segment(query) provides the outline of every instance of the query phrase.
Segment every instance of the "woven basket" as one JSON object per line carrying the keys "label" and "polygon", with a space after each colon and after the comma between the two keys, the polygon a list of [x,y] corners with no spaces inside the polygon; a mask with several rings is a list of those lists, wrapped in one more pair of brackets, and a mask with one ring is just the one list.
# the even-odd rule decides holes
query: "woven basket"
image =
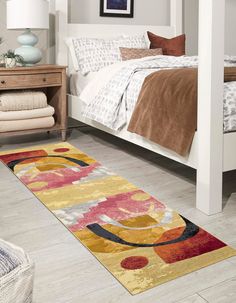
{"label": "woven basket", "polygon": [[20,248],[12,244],[2,240],[0,240],[0,303],[32,303],[33,288],[34,266],[30,260],[27,254]]}

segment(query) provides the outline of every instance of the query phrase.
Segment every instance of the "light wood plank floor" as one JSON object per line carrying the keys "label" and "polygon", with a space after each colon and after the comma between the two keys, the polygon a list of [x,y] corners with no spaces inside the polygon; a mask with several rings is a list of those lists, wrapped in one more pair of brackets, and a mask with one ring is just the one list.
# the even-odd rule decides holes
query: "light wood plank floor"
{"label": "light wood plank floor", "polygon": [[[0,163],[0,188],[1,192],[0,205],[0,237],[23,247],[30,255],[36,265],[34,296],[34,303],[76,303],[80,302],[97,303],[201,303],[207,302],[214,303],[236,303],[236,258],[232,258],[190,274],[135,296],[131,296],[112,276],[62,225],[4,165]],[[79,130],[73,130],[69,142],[95,158],[113,171],[128,179],[135,184],[156,197],[185,216],[236,248],[236,171],[224,174],[224,213],[209,217],[195,209],[195,171],[189,168],[101,132],[90,128],[83,128]],[[56,135],[39,134],[32,137],[18,137],[1,140],[0,144],[4,144],[0,150],[5,150],[36,145],[52,143],[60,141]]]}

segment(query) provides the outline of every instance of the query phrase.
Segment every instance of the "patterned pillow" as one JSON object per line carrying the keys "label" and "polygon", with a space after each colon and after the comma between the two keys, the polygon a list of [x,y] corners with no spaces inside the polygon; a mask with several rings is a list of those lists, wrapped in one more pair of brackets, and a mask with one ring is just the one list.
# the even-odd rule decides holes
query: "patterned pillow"
{"label": "patterned pillow", "polygon": [[132,48],[125,48],[121,47],[120,50],[121,56],[123,61],[135,59],[138,59],[146,57],[151,56],[163,55],[162,49],[161,48],[153,49]]}
{"label": "patterned pillow", "polygon": [[75,54],[78,63],[78,67],[82,74],[85,75],[89,72],[94,72],[98,71],[102,68],[115,63],[121,61],[121,57],[119,47],[143,48],[147,48],[147,45],[144,34],[143,36],[123,37],[111,40],[90,38],[78,38],[73,39],[73,42]]}

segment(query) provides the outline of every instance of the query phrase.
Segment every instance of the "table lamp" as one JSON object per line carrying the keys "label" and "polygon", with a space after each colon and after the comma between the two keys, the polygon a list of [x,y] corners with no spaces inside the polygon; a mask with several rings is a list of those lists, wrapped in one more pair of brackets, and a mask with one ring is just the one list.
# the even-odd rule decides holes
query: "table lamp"
{"label": "table lamp", "polygon": [[7,29],[25,29],[27,30],[16,39],[22,45],[15,50],[15,54],[20,55],[24,60],[25,66],[31,66],[41,61],[42,57],[42,52],[34,46],[39,42],[37,36],[31,32],[31,29],[49,29],[49,2],[46,0],[7,0]]}

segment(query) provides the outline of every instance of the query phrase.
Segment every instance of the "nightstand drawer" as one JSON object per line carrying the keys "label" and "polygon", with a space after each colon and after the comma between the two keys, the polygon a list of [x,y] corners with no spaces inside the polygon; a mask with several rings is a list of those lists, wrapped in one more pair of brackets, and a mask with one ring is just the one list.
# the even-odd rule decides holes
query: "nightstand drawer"
{"label": "nightstand drawer", "polygon": [[35,87],[44,87],[61,85],[62,83],[62,78],[61,73],[57,72],[59,73],[31,74],[23,75],[12,75],[0,76],[0,89],[28,88]]}

